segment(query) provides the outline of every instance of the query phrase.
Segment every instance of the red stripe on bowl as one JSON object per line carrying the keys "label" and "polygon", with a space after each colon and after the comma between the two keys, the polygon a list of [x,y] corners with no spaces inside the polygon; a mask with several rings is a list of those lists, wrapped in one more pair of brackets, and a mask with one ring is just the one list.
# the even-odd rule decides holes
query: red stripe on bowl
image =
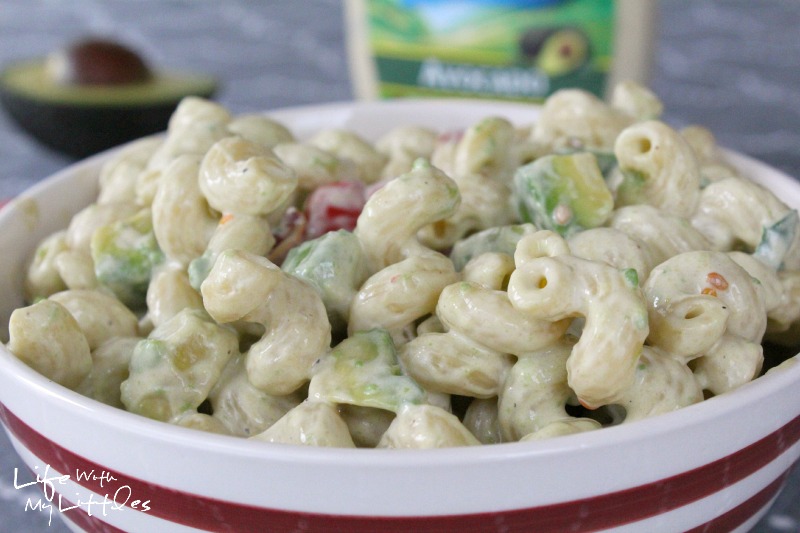
{"label": "red stripe on bowl", "polygon": [[238,531],[262,530],[267,524],[271,532],[296,531],[300,523],[310,531],[321,529],[333,532],[354,533],[408,531],[439,533],[495,530],[500,525],[506,531],[535,531],[543,533],[584,532],[614,527],[638,521],[678,508],[710,495],[735,483],[764,467],[800,440],[800,416],[764,438],[730,455],[698,468],[662,480],[621,491],[563,503],[517,510],[449,516],[419,516],[379,517],[317,514],[266,508],[225,501],[175,490],[131,477],[95,463],[58,445],[31,428],[0,403],[0,418],[31,452],[58,472],[69,474],[79,469],[84,472],[109,472],[117,481],[70,478],[97,494],[111,494],[126,484],[137,499],[150,500],[148,514],[170,521],[202,529],[223,529]]}
{"label": "red stripe on bowl", "polygon": [[[707,533],[719,531],[732,531],[744,523],[767,505],[778,493],[782,489],[786,479],[792,469],[788,469],[780,476],[752,497],[728,512],[708,522],[690,530],[685,533]],[[99,519],[96,515],[90,515],[83,511],[77,511],[69,515],[69,520],[87,533],[125,533],[124,531]],[[65,507],[75,505],[65,499]],[[471,526],[461,531],[475,531]],[[307,528],[302,531],[312,531]]]}
{"label": "red stripe on bowl", "polygon": [[732,531],[740,526],[766,506],[781,490],[792,469],[789,468],[767,486],[752,497],[724,514],[702,525],[687,531],[686,533],[709,533],[727,531]]}

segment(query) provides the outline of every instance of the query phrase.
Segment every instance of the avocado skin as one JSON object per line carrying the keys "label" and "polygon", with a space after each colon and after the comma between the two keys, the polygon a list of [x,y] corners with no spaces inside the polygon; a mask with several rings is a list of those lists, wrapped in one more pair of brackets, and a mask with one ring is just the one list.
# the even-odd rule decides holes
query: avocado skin
{"label": "avocado skin", "polygon": [[0,103],[20,128],[46,146],[74,158],[83,158],[141,137],[165,131],[172,114],[184,96],[193,95],[209,98],[216,92],[215,83],[198,84],[194,87],[187,87],[186,93],[152,101],[146,100],[115,103],[101,102],[61,102],[51,99],[36,98],[0,82]]}

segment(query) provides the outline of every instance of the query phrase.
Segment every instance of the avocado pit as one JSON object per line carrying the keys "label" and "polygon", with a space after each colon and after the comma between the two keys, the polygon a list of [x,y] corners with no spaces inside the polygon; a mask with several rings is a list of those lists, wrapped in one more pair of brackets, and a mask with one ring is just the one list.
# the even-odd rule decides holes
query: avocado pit
{"label": "avocado pit", "polygon": [[138,53],[124,45],[107,39],[91,38],[78,41],[51,54],[46,60],[46,69],[56,83],[62,85],[121,85],[147,82],[153,77],[151,70]]}

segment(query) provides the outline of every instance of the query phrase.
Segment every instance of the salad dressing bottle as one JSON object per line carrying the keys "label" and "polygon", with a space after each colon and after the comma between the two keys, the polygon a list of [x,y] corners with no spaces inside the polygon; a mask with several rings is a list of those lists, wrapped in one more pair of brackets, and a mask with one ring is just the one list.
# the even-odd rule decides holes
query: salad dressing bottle
{"label": "salad dressing bottle", "polygon": [[446,96],[541,101],[558,89],[569,87],[581,88],[602,96],[620,80],[629,80],[647,84],[655,29],[655,0],[346,0],[347,43],[354,89],[357,97],[363,99]]}

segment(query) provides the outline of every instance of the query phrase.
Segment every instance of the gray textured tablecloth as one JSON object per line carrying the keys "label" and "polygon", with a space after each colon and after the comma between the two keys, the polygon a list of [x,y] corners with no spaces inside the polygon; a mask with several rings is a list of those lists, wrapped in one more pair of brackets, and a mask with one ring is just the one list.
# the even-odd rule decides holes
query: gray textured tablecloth
{"label": "gray textured tablecloth", "polygon": [[[342,6],[339,0],[248,1],[200,2],[196,1],[4,0],[0,1],[0,65],[23,56],[43,55],[72,39],[90,33],[113,33],[140,49],[155,64],[215,73],[224,83],[218,99],[235,112],[255,111],[292,105],[352,99],[345,51]],[[698,122],[711,128],[721,144],[770,163],[792,175],[800,178],[800,0],[661,0],[659,7],[660,23],[651,85],[666,104],[665,120],[677,126]],[[69,160],[40,147],[21,133],[0,113],[0,198],[11,196],[68,164]],[[24,510],[27,497],[39,498],[38,489],[14,489],[14,469],[20,469],[20,481],[27,473],[2,433],[0,437],[0,532],[66,531],[56,517],[50,526],[44,513]],[[800,467],[796,467],[787,488],[755,531],[777,533],[800,532]]]}

